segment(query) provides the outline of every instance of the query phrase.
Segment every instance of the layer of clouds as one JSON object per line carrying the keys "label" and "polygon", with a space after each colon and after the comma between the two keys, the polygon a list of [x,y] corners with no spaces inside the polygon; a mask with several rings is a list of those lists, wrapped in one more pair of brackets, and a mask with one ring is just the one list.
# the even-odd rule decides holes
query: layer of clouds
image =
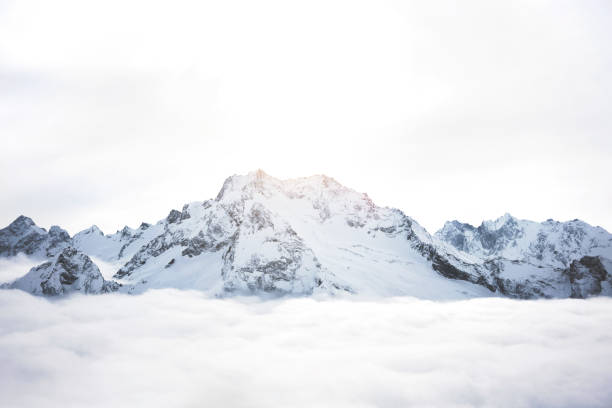
{"label": "layer of clouds", "polygon": [[370,407],[608,407],[612,405],[612,335],[612,299],[533,301],[485,299],[443,303],[400,298],[379,302],[337,300],[290,299],[264,302],[252,299],[209,300],[198,293],[169,290],[150,291],[140,296],[106,295],[51,301],[18,291],[0,290],[0,405],[14,407],[169,407],[221,406],[226,407]]}
{"label": "layer of clouds", "polygon": [[46,261],[40,260],[34,260],[22,254],[17,255],[9,258],[4,257],[0,257],[0,283],[9,283],[24,275],[33,267]]}
{"label": "layer of clouds", "polygon": [[23,0],[0,5],[0,178],[0,226],[24,212],[43,225],[60,224],[73,233],[94,223],[108,232],[144,221],[156,221],[186,202],[214,197],[226,176],[261,168],[280,178],[324,173],[357,190],[368,192],[375,202],[400,208],[432,230],[453,217],[475,223],[507,213],[536,220],[578,218],[612,229],[609,165],[612,147],[610,20],[612,9],[610,1],[579,1],[457,2],[335,1],[288,2],[280,1],[177,1],[172,3],[127,1],[84,2]]}

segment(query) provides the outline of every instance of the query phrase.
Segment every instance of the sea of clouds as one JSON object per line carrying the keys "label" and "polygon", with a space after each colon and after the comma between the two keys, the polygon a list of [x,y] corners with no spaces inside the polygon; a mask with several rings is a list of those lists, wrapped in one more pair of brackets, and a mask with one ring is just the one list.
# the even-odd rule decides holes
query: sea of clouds
{"label": "sea of clouds", "polygon": [[0,284],[5,283],[9,283],[23,276],[31,268],[42,263],[42,260],[35,260],[28,257],[23,254],[18,254],[12,258],[0,257]]}
{"label": "sea of clouds", "polygon": [[410,298],[395,298],[384,301],[292,299],[262,301],[254,298],[210,299],[196,291],[158,290],[135,296],[125,295],[77,296],[54,300],[32,296],[17,290],[0,290],[0,407],[403,407],[612,407],[612,299],[520,301],[496,298],[448,302],[423,301]]}

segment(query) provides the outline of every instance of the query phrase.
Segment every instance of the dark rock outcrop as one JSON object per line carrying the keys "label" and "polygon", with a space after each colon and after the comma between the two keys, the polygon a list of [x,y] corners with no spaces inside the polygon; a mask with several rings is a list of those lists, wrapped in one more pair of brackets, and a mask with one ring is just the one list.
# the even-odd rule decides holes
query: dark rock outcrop
{"label": "dark rock outcrop", "polygon": [[565,272],[569,279],[571,287],[571,298],[585,298],[590,296],[599,295],[602,291],[602,283],[611,277],[610,273],[603,265],[600,257],[596,256],[585,256],[580,259],[572,261],[569,267]]}
{"label": "dark rock outcrop", "polygon": [[105,281],[98,268],[89,257],[76,249],[71,247],[67,247],[61,251],[53,261],[44,263],[31,269],[26,275],[9,284],[5,284],[2,288],[20,289],[36,295],[58,296],[76,292],[87,294],[100,294],[118,290],[120,285],[113,281]]}
{"label": "dark rock outcrop", "polygon": [[52,226],[48,232],[43,228],[38,227],[31,219],[22,215],[13,221],[10,225],[5,228],[0,230],[0,256],[14,256],[20,253],[41,258],[52,257],[71,244],[71,239],[68,233],[64,230],[57,226]]}

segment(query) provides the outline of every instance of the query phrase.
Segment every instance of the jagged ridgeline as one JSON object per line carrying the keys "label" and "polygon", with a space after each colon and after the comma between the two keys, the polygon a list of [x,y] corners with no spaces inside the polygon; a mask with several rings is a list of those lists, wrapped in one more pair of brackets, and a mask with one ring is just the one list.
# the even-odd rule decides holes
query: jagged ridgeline
{"label": "jagged ridgeline", "polygon": [[[108,236],[94,225],[72,237],[56,225],[47,231],[22,215],[0,232],[0,256],[11,257],[21,254],[44,262],[16,281],[3,286],[44,295],[59,295],[74,292],[94,293],[119,292],[139,293],[151,288],[173,288],[202,290],[217,296],[237,294],[407,296],[431,299],[452,299],[483,296],[505,296],[517,298],[561,297],[583,297],[612,294],[612,235],[600,227],[593,227],[581,221],[558,222],[551,220],[541,223],[517,219],[507,214],[494,221],[486,221],[477,227],[456,221],[449,222],[433,236],[399,209],[377,207],[368,196],[345,187],[326,175],[286,180],[279,180],[259,170],[246,175],[228,177],[216,198],[187,204],[180,211],[172,210],[167,217],[154,224],[142,223],[136,230],[128,227]],[[115,267],[114,276],[105,280],[90,257]]]}

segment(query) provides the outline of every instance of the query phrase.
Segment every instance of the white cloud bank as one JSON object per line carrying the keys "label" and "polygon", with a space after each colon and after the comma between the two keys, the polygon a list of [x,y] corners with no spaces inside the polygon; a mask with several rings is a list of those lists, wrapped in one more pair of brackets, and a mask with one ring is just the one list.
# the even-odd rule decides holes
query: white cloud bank
{"label": "white cloud bank", "polygon": [[210,300],[195,292],[164,290],[137,296],[118,295],[78,297],[53,302],[17,291],[0,291],[0,405],[7,407],[423,407],[612,407],[612,299],[533,301],[486,299],[441,303],[402,298],[376,302],[294,299],[262,302],[249,299]]}
{"label": "white cloud bank", "polygon": [[23,254],[19,254],[11,258],[0,257],[0,284],[12,282],[17,279],[23,276],[33,267],[41,264],[45,261],[30,258]]}

